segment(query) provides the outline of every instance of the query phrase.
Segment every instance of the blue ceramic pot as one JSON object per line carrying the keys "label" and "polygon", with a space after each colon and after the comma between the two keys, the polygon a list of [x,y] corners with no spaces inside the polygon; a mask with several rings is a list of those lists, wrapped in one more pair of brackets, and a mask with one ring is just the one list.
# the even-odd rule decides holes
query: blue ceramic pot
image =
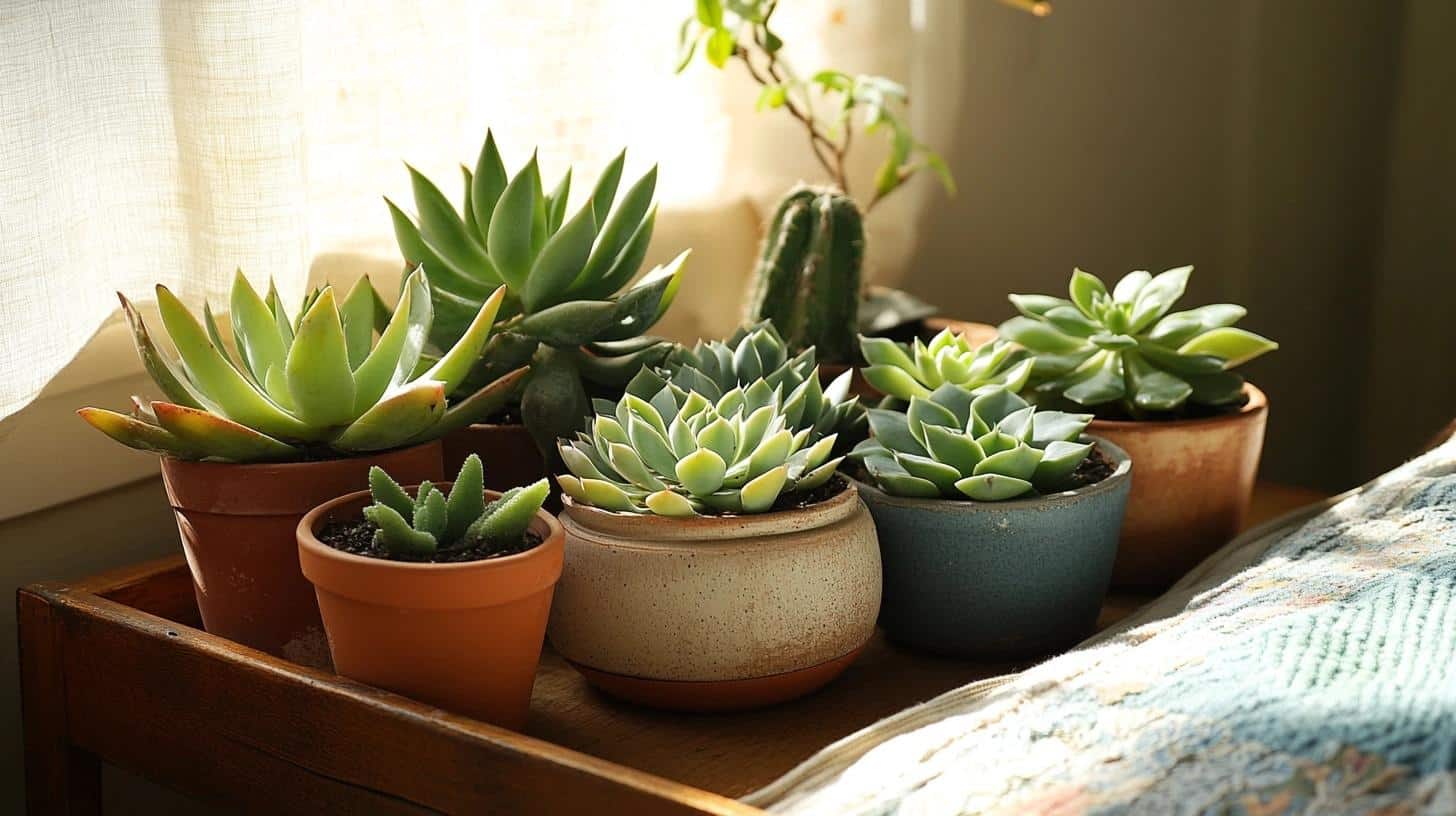
{"label": "blue ceramic pot", "polygon": [[1022,657],[1048,654],[1070,646],[1092,633],[1109,582],[1130,485],[1131,460],[1122,449],[1097,438],[1101,451],[1115,464],[1113,475],[1093,485],[1057,494],[999,502],[894,497],[862,482],[857,486],[875,521],[880,543],[884,576],[880,622],[892,640],[927,651],[959,657]]}

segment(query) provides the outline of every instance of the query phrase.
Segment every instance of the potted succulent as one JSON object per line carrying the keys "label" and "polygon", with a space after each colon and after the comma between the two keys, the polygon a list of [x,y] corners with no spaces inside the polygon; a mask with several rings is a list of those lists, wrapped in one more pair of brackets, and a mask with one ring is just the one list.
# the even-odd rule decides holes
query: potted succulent
{"label": "potted succulent", "polygon": [[807,416],[828,413],[813,372],[790,392],[763,379],[728,390],[715,400],[668,383],[647,400],[628,393],[616,406],[602,406],[590,429],[559,448],[568,471],[557,478],[566,496],[561,521],[566,533],[566,562],[549,629],[553,647],[598,688],[617,697],[655,707],[689,710],[732,710],[767,705],[808,693],[833,679],[853,661],[873,633],[882,585],[874,525],[852,484],[836,475],[835,436],[807,427],[791,430]]}
{"label": "potted succulent", "polygon": [[297,526],[298,557],[305,577],[314,584],[334,666],[339,674],[516,730],[524,726],[554,587],[562,570],[563,536],[560,524],[540,507],[550,491],[546,479],[501,493],[484,490],[482,460],[472,453],[453,482],[436,485],[427,481],[408,492],[380,467],[370,469],[367,489],[341,496],[314,508]]}
{"label": "potted succulent", "polygon": [[860,465],[860,492],[876,521],[884,567],[884,599],[880,622],[893,640],[928,651],[962,657],[1019,657],[1043,654],[1069,646],[1091,632],[1107,588],[1128,493],[1131,461],[1117,446],[1082,434],[1091,415],[1038,410],[1006,388],[994,387],[979,394],[947,382],[925,397],[911,396],[904,411],[877,408],[867,411],[871,435],[850,454]]}
{"label": "potted succulent", "polygon": [[122,444],[162,455],[161,469],[193,577],[201,617],[208,632],[297,660],[316,662],[322,645],[316,601],[299,570],[292,532],[308,509],[359,484],[372,464],[383,464],[410,480],[442,476],[439,436],[497,410],[526,372],[514,371],[450,405],[446,398],[456,393],[487,339],[505,292],[496,292],[482,302],[461,337],[436,360],[422,363],[421,346],[435,313],[425,273],[417,270],[408,277],[393,313],[384,307],[366,277],[339,304],[330,286],[309,294],[296,321],[290,318],[275,290],[261,299],[240,271],[233,282],[230,304],[235,345],[225,344],[209,306],[200,322],[167,288],[157,286],[160,314],[177,356],[156,344],[143,320],[124,295],[120,297],[142,361],[166,400],[150,402],[135,397],[131,415],[89,407],[78,412],[87,422]]}
{"label": "potted succulent", "polygon": [[[794,352],[814,345],[831,376],[855,362],[856,333],[919,332],[936,309],[905,293],[881,287],[864,288],[861,269],[865,250],[864,217],[923,168],[934,170],[949,193],[955,193],[954,181],[941,157],[914,137],[902,112],[909,99],[903,86],[885,77],[857,75],[826,68],[804,79],[784,60],[784,42],[771,27],[778,0],[701,1],[679,30],[680,72],[700,53],[710,65],[720,69],[736,58],[759,87],[758,110],[782,109],[803,125],[811,151],[832,182],[827,186],[798,185],[781,200],[767,225],[746,310],[748,321],[772,320]],[[875,175],[873,192],[862,205],[851,196],[846,161],[853,140],[855,116],[862,115],[864,131],[885,133],[890,151]],[[946,320],[959,331],[979,326]]]}
{"label": "potted succulent", "polygon": [[662,362],[673,345],[645,334],[667,310],[677,291],[687,251],[628,286],[641,267],[655,225],[655,166],[617,197],[626,153],[619,154],[593,183],[590,194],[575,213],[568,214],[572,170],[547,194],[535,154],[522,168],[509,176],[492,134],[488,132],[474,169],[462,166],[464,197],[459,212],[431,180],[409,167],[417,218],[413,219],[387,198],[399,249],[408,262],[424,264],[443,317],[432,326],[431,342],[442,349],[455,342],[484,298],[501,285],[507,290],[497,333],[465,380],[471,389],[530,362],[532,371],[522,388],[491,422],[476,423],[445,439],[446,467],[454,470],[469,452],[481,452],[492,465],[488,486],[504,487],[543,477],[556,439],[579,430],[591,413],[591,397],[615,399],[641,366]]}
{"label": "potted succulent", "polygon": [[1030,351],[1035,361],[1025,394],[1040,404],[1079,406],[1097,415],[1089,430],[1127,450],[1138,465],[1124,531],[1113,583],[1123,587],[1164,588],[1234,536],[1243,525],[1260,459],[1267,416],[1267,397],[1232,369],[1278,347],[1276,342],[1234,326],[1247,312],[1235,304],[1212,304],[1184,311],[1170,311],[1183,293],[1192,267],[1180,267],[1154,276],[1140,270],[1124,276],[1110,292],[1099,279],[1080,270],[1073,272],[1068,299],[1036,295],[1011,295],[1011,301],[1022,314],[1000,325],[1000,335]]}

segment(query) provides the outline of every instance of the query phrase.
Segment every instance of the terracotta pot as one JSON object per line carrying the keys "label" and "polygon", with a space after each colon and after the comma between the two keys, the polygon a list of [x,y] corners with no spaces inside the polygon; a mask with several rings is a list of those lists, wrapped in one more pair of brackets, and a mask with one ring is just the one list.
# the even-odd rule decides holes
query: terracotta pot
{"label": "terracotta pot", "polygon": [[472,453],[480,455],[484,468],[484,482],[487,489],[501,491],[531,483],[547,476],[547,469],[531,436],[523,424],[474,424],[444,437],[444,471],[452,477],[458,473],[465,459]]}
{"label": "terracotta pot", "polygon": [[[471,562],[440,564],[399,562],[344,553],[319,542],[316,534],[330,521],[357,519],[371,500],[368,491],[359,491],[327,502],[310,512],[297,526],[297,550],[303,573],[314,585],[335,670],[344,676],[517,731],[524,727],[555,585],[562,570],[563,536],[561,525],[548,514],[540,511],[529,528],[542,537],[541,545],[520,554]],[[489,500],[500,496],[497,491],[485,491]],[[437,485],[448,492],[449,483]]]}
{"label": "terracotta pot", "polygon": [[832,680],[853,661],[873,633],[881,594],[880,556],[873,522],[853,486],[836,496],[806,509],[750,516],[705,517],[687,520],[614,513],[567,502],[561,520],[566,532],[566,564],[549,628],[552,645],[594,685],[613,696],[653,707],[698,711],[746,709],[776,703],[806,694]]}
{"label": "terracotta pot", "polygon": [[1099,439],[1100,450],[1116,465],[1110,477],[1081,489],[1044,496],[995,502],[896,497],[863,483],[859,487],[876,523],[884,564],[884,598],[880,621],[888,636],[896,642],[939,654],[975,659],[1039,656],[1067,648],[1091,634],[1108,586],[1133,470],[1128,454]]}
{"label": "terracotta pot", "polygon": [[362,457],[287,464],[233,464],[162,459],[162,477],[176,518],[205,630],[211,633],[309,666],[326,664],[326,653],[312,588],[300,573],[293,532],[303,515],[319,503],[367,483],[368,469],[377,464],[409,480],[442,478],[440,443],[433,443]]}
{"label": "terracotta pot", "polygon": [[1246,383],[1248,403],[1236,413],[1206,418],[1169,421],[1093,421],[1087,430],[1125,449],[1137,465],[1113,576],[1114,587],[1145,590],[1164,589],[1238,534],[1243,526],[1258,469],[1267,419],[1267,400],[1262,391]]}

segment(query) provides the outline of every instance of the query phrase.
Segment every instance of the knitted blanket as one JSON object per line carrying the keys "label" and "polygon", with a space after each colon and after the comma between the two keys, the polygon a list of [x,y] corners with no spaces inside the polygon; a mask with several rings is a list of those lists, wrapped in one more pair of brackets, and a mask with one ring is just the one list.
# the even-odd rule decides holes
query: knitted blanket
{"label": "knitted blanket", "polygon": [[1019,674],[968,686],[896,715],[830,747],[748,800],[777,812],[797,814],[1143,813],[1254,814],[1456,814],[1456,439],[1336,501],[1310,519],[1278,522],[1237,539],[1147,610],[1077,649]]}

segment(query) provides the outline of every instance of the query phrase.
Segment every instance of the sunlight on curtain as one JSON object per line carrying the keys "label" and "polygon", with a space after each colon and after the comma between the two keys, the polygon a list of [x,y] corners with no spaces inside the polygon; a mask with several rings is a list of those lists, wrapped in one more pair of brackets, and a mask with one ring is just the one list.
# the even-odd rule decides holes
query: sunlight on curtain
{"label": "sunlight on curtain", "polygon": [[[0,304],[0,418],[25,406],[115,311],[115,289],[147,301],[152,282],[166,283],[191,303],[225,303],[228,280],[239,266],[260,286],[271,276],[295,304],[309,279],[344,281],[368,272],[391,286],[400,265],[381,194],[408,203],[407,160],[458,198],[459,163],[473,163],[486,127],[493,127],[509,167],[521,165],[537,144],[549,185],[572,163],[578,177],[594,174],[623,147],[628,147],[628,174],[660,164],[658,228],[649,261],[663,260],[688,245],[696,248],[686,285],[662,330],[679,339],[726,332],[738,321],[738,299],[751,265],[761,213],[796,179],[821,180],[795,123],[779,113],[754,114],[755,89],[737,65],[718,73],[700,65],[674,76],[676,26],[693,8],[691,0],[638,0],[634,3],[506,0],[352,1],[76,2],[12,4],[0,21]],[[801,74],[829,65],[907,79],[917,103],[914,120],[924,142],[946,141],[955,112],[960,28],[957,0],[897,0],[806,0],[783,5],[780,26]],[[931,199],[928,179],[919,179],[871,219],[871,265],[880,280],[896,279],[913,242],[914,216]],[[852,167],[864,185],[882,154],[876,138],[862,139]]]}

